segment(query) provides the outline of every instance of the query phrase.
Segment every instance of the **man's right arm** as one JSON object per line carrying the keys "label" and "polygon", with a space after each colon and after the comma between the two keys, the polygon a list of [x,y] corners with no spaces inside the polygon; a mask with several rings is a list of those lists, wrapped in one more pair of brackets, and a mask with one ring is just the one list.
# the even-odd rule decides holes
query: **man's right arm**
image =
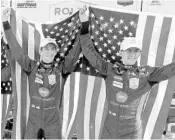
{"label": "man's right arm", "polygon": [[100,55],[95,49],[92,41],[90,37],[90,34],[88,32],[88,28],[89,24],[88,21],[83,23],[82,22],[82,26],[80,38],[81,47],[84,55],[88,60],[92,66],[98,70],[102,75],[108,75],[108,73],[112,70],[113,66],[114,65],[104,60],[103,59]]}
{"label": "man's right arm", "polygon": [[8,81],[10,79],[11,75],[11,69],[9,64],[8,66],[6,66],[2,69],[1,70],[1,81],[4,82]]}
{"label": "man's right arm", "polygon": [[16,39],[16,38],[13,33],[9,23],[10,22],[6,21],[2,23],[4,24],[3,25],[6,38],[11,51],[11,53],[14,58],[25,71],[30,72],[31,70],[31,62],[32,62],[30,58],[29,59],[28,55],[23,53],[22,50],[22,49]]}

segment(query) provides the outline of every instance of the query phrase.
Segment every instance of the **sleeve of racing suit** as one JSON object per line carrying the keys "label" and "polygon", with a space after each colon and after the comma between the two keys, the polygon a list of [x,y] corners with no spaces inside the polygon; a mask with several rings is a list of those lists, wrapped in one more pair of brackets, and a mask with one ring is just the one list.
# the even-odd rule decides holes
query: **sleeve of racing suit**
{"label": "sleeve of racing suit", "polygon": [[[84,26],[88,26],[87,25],[86,21],[85,23],[81,23],[83,24],[81,33],[80,38],[81,47],[83,52],[83,53],[93,67],[97,69],[102,75],[108,75],[108,73],[112,70],[113,66],[114,65],[110,63],[105,61],[100,55],[95,49],[94,46],[87,29],[88,27],[84,27]],[[85,29],[83,28],[87,28]]]}
{"label": "sleeve of racing suit", "polygon": [[79,57],[81,50],[79,38],[79,35],[77,35],[74,46],[73,47],[69,52],[67,56],[66,55],[65,59],[63,63],[63,70],[62,70],[64,74],[69,73],[71,73],[74,69],[75,67],[74,66]]}
{"label": "sleeve of racing suit", "polygon": [[[175,76],[175,63],[173,63],[160,67],[154,67],[146,66],[146,73],[148,73],[148,82],[149,82],[151,86],[155,84],[164,80],[166,80],[174,76]],[[146,93],[144,92],[140,92],[136,94],[130,94],[127,101],[128,103],[133,101],[138,98],[144,94]]]}
{"label": "sleeve of racing suit", "polygon": [[149,67],[149,70],[152,72],[149,74],[148,81],[153,82],[160,82],[168,79],[174,76],[175,76],[175,62],[171,63],[167,65],[160,67]]}
{"label": "sleeve of racing suit", "polygon": [[10,79],[11,75],[11,68],[9,64],[8,66],[6,66],[2,69],[1,70],[1,81],[4,82],[8,81]]}
{"label": "sleeve of racing suit", "polygon": [[23,53],[22,50],[22,49],[16,39],[16,38],[13,33],[9,23],[8,21],[4,22],[3,21],[3,25],[6,38],[11,51],[11,53],[14,58],[25,71],[30,72],[31,70],[32,61],[28,56],[28,55]]}

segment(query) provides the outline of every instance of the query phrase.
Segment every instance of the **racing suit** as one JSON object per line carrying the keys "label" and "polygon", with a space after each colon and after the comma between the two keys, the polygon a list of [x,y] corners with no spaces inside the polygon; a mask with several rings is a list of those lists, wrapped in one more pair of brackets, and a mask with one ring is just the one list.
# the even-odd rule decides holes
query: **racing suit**
{"label": "racing suit", "polygon": [[12,32],[11,28],[8,22],[4,22],[3,24],[5,32],[6,37],[11,50],[12,55],[26,73],[28,77],[29,85],[30,106],[29,111],[29,115],[27,127],[25,135],[25,139],[35,139],[39,138],[54,139],[61,139],[61,123],[59,110],[57,107],[60,102],[61,95],[62,91],[62,86],[63,74],[73,71],[74,64],[77,60],[80,53],[80,46],[78,41],[70,51],[63,62],[58,64],[59,63],[46,64],[42,62],[31,60],[28,55],[23,53],[21,48]]}
{"label": "racing suit", "polygon": [[[141,115],[141,111],[140,104],[141,96],[149,91],[153,85],[163,80],[170,78],[175,75],[175,63],[170,64],[162,67],[149,67],[151,66],[138,67],[137,65],[129,66],[125,66],[121,64],[116,64],[114,65],[108,62],[104,61],[100,55],[96,51],[90,37],[89,33],[82,32],[80,38],[81,46],[84,56],[86,57],[93,67],[97,69],[105,78],[107,98],[108,104],[108,110],[107,115],[105,119],[104,126],[101,137],[103,139],[136,139],[142,138],[141,134],[142,126]],[[83,26],[85,26],[85,22],[84,24]],[[84,28],[86,27],[81,27]]]}

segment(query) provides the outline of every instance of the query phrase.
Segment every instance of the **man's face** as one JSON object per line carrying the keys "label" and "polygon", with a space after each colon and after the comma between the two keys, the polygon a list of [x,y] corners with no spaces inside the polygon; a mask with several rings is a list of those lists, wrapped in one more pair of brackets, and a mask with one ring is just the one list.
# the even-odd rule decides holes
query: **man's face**
{"label": "man's face", "polygon": [[50,43],[41,48],[40,52],[40,56],[41,60],[45,63],[50,63],[54,61],[55,56],[57,53],[56,46],[53,44]]}
{"label": "man's face", "polygon": [[137,47],[134,47],[130,48],[126,50],[121,50],[121,55],[123,64],[126,65],[134,65],[138,59],[140,57],[141,53],[140,49],[136,48]]}

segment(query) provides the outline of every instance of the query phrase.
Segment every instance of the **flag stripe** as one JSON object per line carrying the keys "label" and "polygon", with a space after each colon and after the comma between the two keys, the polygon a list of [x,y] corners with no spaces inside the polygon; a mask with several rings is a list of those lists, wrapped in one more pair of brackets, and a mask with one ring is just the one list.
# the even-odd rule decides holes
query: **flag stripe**
{"label": "flag stripe", "polygon": [[[159,17],[156,17],[154,24],[153,32],[152,34],[152,38],[149,49],[148,65],[151,66],[153,66],[154,68],[156,62],[156,66],[160,66],[160,64],[162,64],[159,58],[155,59],[157,57],[161,57],[159,56],[157,50],[158,52],[158,47],[161,47],[159,46],[158,45],[160,41],[159,39],[160,37],[161,31],[162,21],[163,23],[163,18],[161,16],[157,16]],[[161,49],[163,49],[164,46],[160,48]]]}
{"label": "flag stripe", "polygon": [[96,138],[95,137],[95,122],[96,124],[95,120],[95,116],[97,116],[93,114],[96,114],[97,110],[97,105],[98,101],[97,103],[99,97],[101,84],[102,82],[102,78],[98,78],[96,77],[95,79],[93,92],[92,96],[91,107],[90,109],[91,111],[89,115],[90,115],[90,126],[91,126],[90,130],[90,134],[89,138],[92,139]]}
{"label": "flag stripe", "polygon": [[[75,110],[74,107],[76,106],[74,100],[76,99],[74,99],[75,97],[75,86],[74,82],[75,84],[75,80],[76,76],[75,78],[76,74],[74,73],[70,75],[70,83],[71,83],[69,87],[64,87],[64,89],[66,88],[70,88],[70,93],[66,93],[67,91],[63,93],[66,94],[70,94],[69,99],[69,111],[68,109],[69,113],[69,117],[68,115],[69,119],[70,120],[71,120],[73,116],[73,111]],[[71,139],[76,130],[76,127],[73,127],[71,128],[69,133],[67,137],[70,139]],[[72,126],[74,126],[76,123],[77,116],[77,112],[76,111],[75,118],[73,121],[73,122]],[[77,102],[76,104],[78,104],[78,100]],[[68,125],[69,127],[69,122]]]}
{"label": "flag stripe", "polygon": [[[34,27],[30,26],[31,25],[26,25],[27,30],[26,28],[27,31],[24,32],[28,35],[28,40],[26,41],[28,41],[26,45],[28,46],[26,47],[28,50],[28,55],[30,59],[35,60],[35,51],[37,50],[35,50],[38,44],[36,46],[35,42],[40,39],[39,37],[35,37],[35,31]],[[24,30],[25,30],[25,29],[23,26]]]}
{"label": "flag stripe", "polygon": [[80,73],[74,73],[75,75],[75,84],[74,82],[75,86],[75,90],[70,92],[74,92],[74,106],[72,116],[69,122],[70,122],[68,126],[67,132],[66,135],[66,139],[68,137],[74,122],[76,116],[78,105],[78,104],[77,100],[78,102],[80,97],[79,96],[79,92],[80,84],[79,86],[80,80]]}
{"label": "flag stripe", "polygon": [[40,44],[39,46],[41,38],[41,37],[39,33],[40,32],[35,29],[34,32],[34,41],[35,39],[34,44],[34,57],[35,55],[34,59],[37,60],[39,59],[39,48]]}
{"label": "flag stripe", "polygon": [[78,125],[77,132],[78,130],[77,134],[78,138],[83,139],[84,137],[84,121],[85,101],[86,94],[88,81],[88,77],[86,75],[82,74],[80,74],[80,81],[79,86],[80,84],[80,89],[79,93],[82,93],[80,94],[79,94],[79,98],[82,99],[78,101],[78,118],[77,116],[78,120]]}
{"label": "flag stripe", "polygon": [[[74,99],[75,89],[75,83],[74,85],[75,81],[75,74],[71,75],[70,76],[70,88],[69,86],[70,90],[70,99]],[[73,113],[74,105],[74,100],[69,100],[69,121],[71,118]]]}
{"label": "flag stripe", "polygon": [[[22,70],[21,71],[21,107],[22,105],[21,110],[21,121],[20,119],[21,123],[21,138],[24,138],[24,134],[26,129],[26,115],[27,103],[26,105],[27,101],[27,77],[26,73]],[[28,26],[27,24],[23,19],[22,24],[22,46],[21,46],[22,48],[24,53],[28,54],[28,38],[29,40],[28,34],[29,30],[28,32]]]}
{"label": "flag stripe", "polygon": [[67,137],[68,139],[72,139],[72,138],[77,136],[77,128],[78,124],[77,120],[78,122],[77,115],[78,117],[77,113],[77,111],[75,115],[75,120],[74,120],[71,128],[69,132],[70,133],[66,135],[69,135]]}
{"label": "flag stripe", "polygon": [[[16,89],[17,87],[17,96],[18,102],[17,115],[16,124],[17,122],[16,127],[16,138],[19,139],[21,138],[21,71],[22,73],[20,65],[16,62],[16,79],[15,83],[17,84]],[[17,21],[16,28],[16,37],[20,46],[22,46],[22,40],[20,32],[21,34],[22,32],[22,20],[18,19],[20,18],[16,16],[16,23]]]}
{"label": "flag stripe", "polygon": [[150,46],[152,35],[153,27],[155,19],[155,17],[151,16],[147,16],[147,22],[146,22],[144,34],[143,41],[142,53],[141,58],[141,65],[146,65],[148,60],[148,51],[149,51],[148,47]]}
{"label": "flag stripe", "polygon": [[[146,26],[147,16],[145,13],[143,13],[139,16],[138,21],[136,33],[136,36],[140,43],[142,44],[144,35],[142,34],[144,34],[144,30],[145,28],[144,27]],[[141,59],[140,61],[141,57],[140,59],[139,57],[138,64],[140,67],[140,63]],[[143,47],[143,45],[140,46]]]}
{"label": "flag stripe", "polygon": [[63,138],[65,138],[68,125],[69,122],[67,121],[70,120],[69,117],[69,107],[70,99],[73,99],[71,98],[70,97],[70,82],[71,84],[70,80],[70,76],[69,75],[64,86],[65,88],[64,87],[63,102],[63,117],[62,115],[63,119],[62,130],[62,134]]}
{"label": "flag stripe", "polygon": [[86,90],[85,101],[84,116],[84,137],[85,139],[89,139],[89,134],[90,130],[92,127],[90,123],[90,115],[89,115],[91,111],[90,108],[91,110],[91,105],[92,97],[94,86],[95,77],[93,76],[88,76],[87,91]]}
{"label": "flag stripe", "polygon": [[[157,65],[159,66],[163,65],[162,61],[163,62],[165,58],[163,57],[161,57],[165,55],[166,57],[165,52],[167,48],[167,43],[169,35],[169,31],[171,26],[171,22],[173,20],[170,18],[164,18],[163,23],[161,29],[162,29],[161,32],[159,39],[158,47],[159,47],[157,51],[157,56],[161,56],[158,60],[160,62],[157,62]],[[160,20],[159,21],[160,23]]]}
{"label": "flag stripe", "polygon": [[7,104],[6,113],[7,115],[8,108],[10,101],[11,95],[7,94]]}
{"label": "flag stripe", "polygon": [[107,112],[107,108],[106,95],[106,85],[104,79],[102,79],[102,83],[101,84],[99,97],[97,105],[97,109],[95,121],[96,122],[95,125],[95,138],[98,139],[100,135],[100,132],[103,127],[104,122],[106,117]]}

